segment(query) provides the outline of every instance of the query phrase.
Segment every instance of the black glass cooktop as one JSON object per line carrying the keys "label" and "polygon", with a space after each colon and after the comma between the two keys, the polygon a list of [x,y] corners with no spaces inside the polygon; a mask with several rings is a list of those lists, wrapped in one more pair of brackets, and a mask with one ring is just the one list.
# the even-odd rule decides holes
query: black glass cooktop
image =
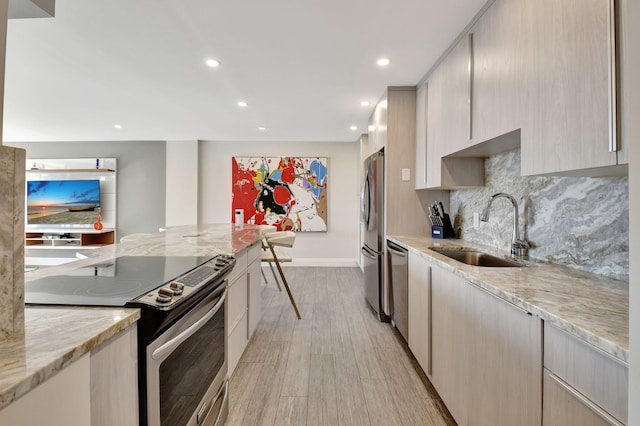
{"label": "black glass cooktop", "polygon": [[146,293],[210,260],[213,257],[191,256],[126,256],[71,270],[65,274],[46,277],[37,280],[25,282],[25,303],[32,305],[102,306],[121,307],[127,302],[141,295]]}

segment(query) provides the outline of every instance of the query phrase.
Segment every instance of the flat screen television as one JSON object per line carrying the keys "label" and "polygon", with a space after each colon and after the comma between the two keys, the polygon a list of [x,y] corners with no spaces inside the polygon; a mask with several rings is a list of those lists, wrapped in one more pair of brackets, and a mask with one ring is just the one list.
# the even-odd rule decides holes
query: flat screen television
{"label": "flat screen television", "polygon": [[100,180],[87,179],[85,180],[28,180],[26,189],[27,215],[26,225],[30,228],[45,228],[91,227],[97,219],[100,205]]}

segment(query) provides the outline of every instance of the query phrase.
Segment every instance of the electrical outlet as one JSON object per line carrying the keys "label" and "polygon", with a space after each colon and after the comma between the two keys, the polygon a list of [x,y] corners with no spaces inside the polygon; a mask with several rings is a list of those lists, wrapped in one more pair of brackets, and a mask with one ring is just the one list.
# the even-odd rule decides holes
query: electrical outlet
{"label": "electrical outlet", "polygon": [[473,227],[475,228],[479,228],[480,222],[479,217],[479,213],[475,212],[473,214]]}
{"label": "electrical outlet", "polygon": [[410,181],[410,177],[411,173],[410,172],[410,168],[402,168],[401,171],[402,181]]}

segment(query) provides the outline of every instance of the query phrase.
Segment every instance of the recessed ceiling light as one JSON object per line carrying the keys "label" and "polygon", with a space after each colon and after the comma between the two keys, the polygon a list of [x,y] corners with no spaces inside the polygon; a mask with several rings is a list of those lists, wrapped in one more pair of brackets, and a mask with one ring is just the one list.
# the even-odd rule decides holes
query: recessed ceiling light
{"label": "recessed ceiling light", "polygon": [[123,128],[122,125],[118,124],[116,124],[115,123],[114,128],[118,129],[122,129]]}
{"label": "recessed ceiling light", "polygon": [[258,130],[263,131],[267,130],[267,128],[265,127],[258,127]]}
{"label": "recessed ceiling light", "polygon": [[371,104],[367,101],[361,101],[360,104],[363,107],[367,107]]}
{"label": "recessed ceiling light", "polygon": [[350,129],[351,131],[355,131],[359,128],[357,126],[353,125],[351,127],[350,125]]}
{"label": "recessed ceiling light", "polygon": [[215,59],[207,59],[205,62],[209,67],[216,68],[220,66],[221,64],[221,62]]}
{"label": "recessed ceiling light", "polygon": [[238,101],[237,104],[240,107],[247,107],[248,105],[246,101]]}
{"label": "recessed ceiling light", "polygon": [[389,65],[391,61],[389,58],[381,58],[376,61],[377,65],[383,67]]}

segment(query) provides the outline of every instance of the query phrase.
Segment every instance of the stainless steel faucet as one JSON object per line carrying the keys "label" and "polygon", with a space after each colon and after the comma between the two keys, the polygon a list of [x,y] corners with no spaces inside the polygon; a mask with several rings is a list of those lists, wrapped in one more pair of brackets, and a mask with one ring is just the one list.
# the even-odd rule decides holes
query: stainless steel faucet
{"label": "stainless steel faucet", "polygon": [[511,255],[521,256],[525,256],[528,254],[529,244],[520,238],[519,229],[519,219],[518,204],[514,197],[506,193],[496,193],[490,197],[490,199],[483,211],[480,217],[480,221],[487,222],[489,217],[489,209],[495,199],[500,198],[507,198],[513,206],[514,210],[514,222],[512,239],[511,250]]}

